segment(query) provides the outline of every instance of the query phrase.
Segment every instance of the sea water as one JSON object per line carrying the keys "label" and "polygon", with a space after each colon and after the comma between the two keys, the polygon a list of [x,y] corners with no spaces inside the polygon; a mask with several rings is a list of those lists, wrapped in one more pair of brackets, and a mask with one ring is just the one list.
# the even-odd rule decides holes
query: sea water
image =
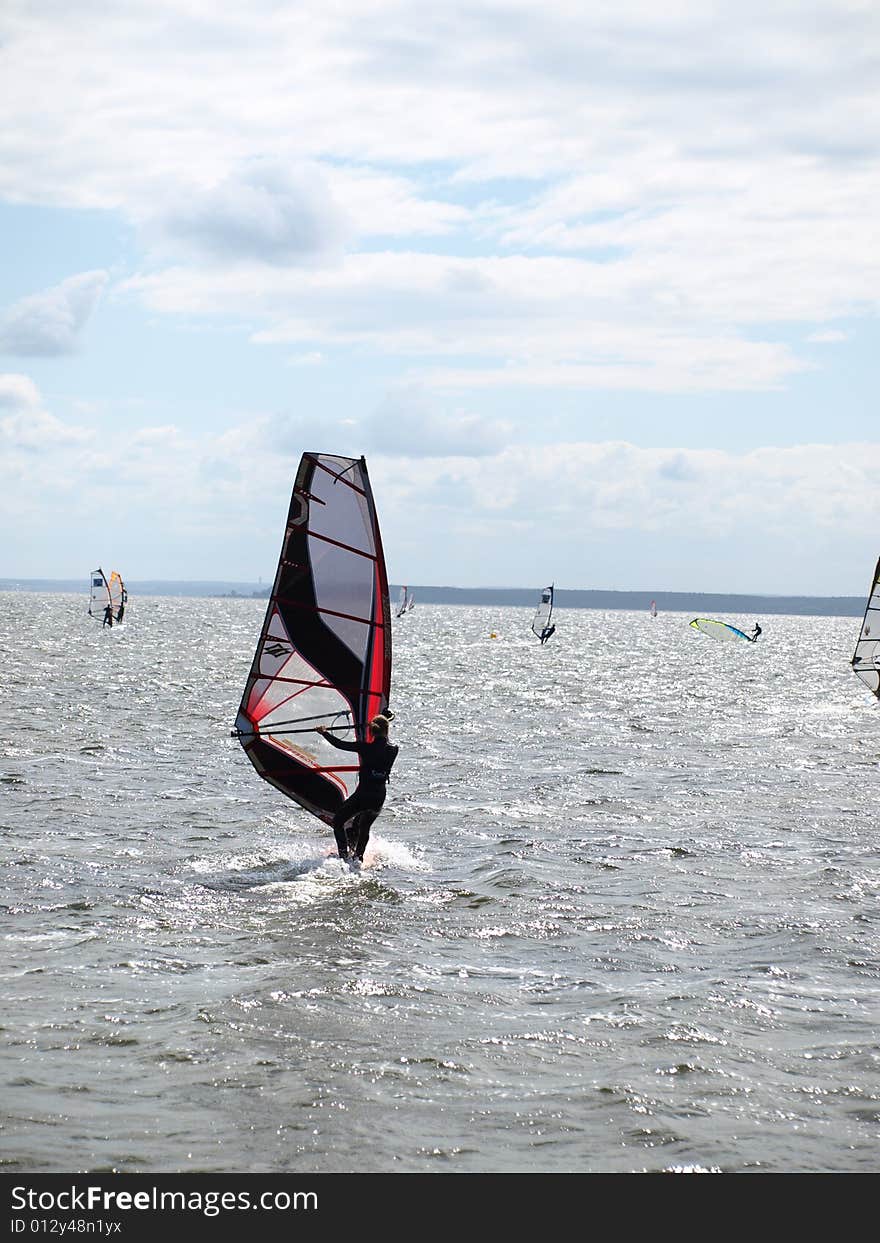
{"label": "sea water", "polygon": [[260,779],[230,733],[266,603],[257,600],[132,598],[123,626],[102,631],[79,596],[7,593],[0,597],[0,922],[3,942],[0,1160],[7,1171],[446,1172],[877,1171],[880,1133],[878,790],[880,707],[848,667],[859,623],[819,617],[765,617],[759,643],[720,643],[689,629],[687,615],[560,610],[553,639],[542,648],[528,630],[532,610],[420,606],[394,623],[393,736],[401,751],[363,872],[327,857],[333,835]]}

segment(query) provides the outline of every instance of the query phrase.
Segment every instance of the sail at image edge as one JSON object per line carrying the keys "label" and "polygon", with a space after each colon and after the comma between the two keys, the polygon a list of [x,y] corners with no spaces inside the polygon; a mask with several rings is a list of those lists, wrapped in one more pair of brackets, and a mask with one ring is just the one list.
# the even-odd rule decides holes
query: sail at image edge
{"label": "sail at image edge", "polygon": [[875,695],[880,699],[880,558],[878,560],[869,590],[864,616],[851,662],[854,672]]}

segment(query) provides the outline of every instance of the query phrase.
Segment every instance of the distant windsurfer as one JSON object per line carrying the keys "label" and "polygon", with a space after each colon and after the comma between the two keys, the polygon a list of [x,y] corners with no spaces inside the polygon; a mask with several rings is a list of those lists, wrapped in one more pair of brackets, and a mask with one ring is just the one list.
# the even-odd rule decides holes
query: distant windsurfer
{"label": "distant windsurfer", "polygon": [[113,623],[113,612],[112,605],[108,603],[104,610],[102,628],[108,626],[112,627]]}
{"label": "distant windsurfer", "polygon": [[[340,859],[346,860],[350,858],[362,862],[370,834],[370,829],[384,805],[390,773],[397,756],[399,748],[389,742],[389,722],[393,715],[389,710],[372,718],[368,726],[368,740],[364,742],[342,740],[331,734],[327,726],[318,726],[315,731],[323,736],[332,746],[343,750],[357,752],[361,758],[360,780],[353,793],[334,814],[333,827]],[[353,821],[351,838],[347,833],[346,823]]]}
{"label": "distant windsurfer", "polygon": [[752,633],[749,637],[751,642],[756,642],[758,638],[762,632],[762,629],[758,623],[756,622]]}
{"label": "distant windsurfer", "polygon": [[124,600],[120,605],[115,619],[118,624],[123,620],[124,612]]}
{"label": "distant windsurfer", "polygon": [[540,642],[543,646],[555,632],[556,626],[552,625],[543,629],[540,635]]}

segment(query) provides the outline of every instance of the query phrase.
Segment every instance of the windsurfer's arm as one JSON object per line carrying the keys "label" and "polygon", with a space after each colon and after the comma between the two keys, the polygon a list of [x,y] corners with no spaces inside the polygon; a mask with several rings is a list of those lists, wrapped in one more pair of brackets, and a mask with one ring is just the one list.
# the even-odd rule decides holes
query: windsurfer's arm
{"label": "windsurfer's arm", "polygon": [[340,739],[331,734],[327,726],[318,726],[315,731],[323,736],[330,744],[339,749],[350,751],[358,751],[363,744],[356,741],[351,742]]}

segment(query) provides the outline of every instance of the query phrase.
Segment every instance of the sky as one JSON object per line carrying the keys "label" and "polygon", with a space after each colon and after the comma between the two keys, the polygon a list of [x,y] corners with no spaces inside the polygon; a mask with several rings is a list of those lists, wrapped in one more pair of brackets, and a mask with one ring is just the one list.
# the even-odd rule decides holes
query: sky
{"label": "sky", "polygon": [[95,564],[137,579],[264,581],[274,576],[294,473],[303,450],[367,457],[391,581],[429,584],[833,595],[864,595],[880,550],[880,332],[880,8],[874,0],[614,0],[440,0],[125,0],[4,0],[0,14],[0,556],[0,577],[84,579]]}

